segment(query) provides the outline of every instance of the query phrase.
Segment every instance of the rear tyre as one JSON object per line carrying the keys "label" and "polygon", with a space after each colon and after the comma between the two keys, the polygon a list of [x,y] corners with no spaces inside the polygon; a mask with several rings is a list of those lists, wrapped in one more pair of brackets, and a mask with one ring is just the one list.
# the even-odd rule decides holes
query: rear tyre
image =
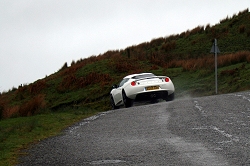
{"label": "rear tyre", "polygon": [[119,106],[116,106],[114,102],[114,100],[111,94],[110,96],[110,100],[112,109],[114,110],[115,109],[119,109]]}
{"label": "rear tyre", "polygon": [[170,101],[174,100],[175,96],[174,98],[174,93],[173,93],[169,95],[168,96],[165,100],[166,101]]}
{"label": "rear tyre", "polygon": [[131,107],[133,104],[133,100],[127,97],[124,91],[122,91],[122,94],[124,105],[126,108]]}

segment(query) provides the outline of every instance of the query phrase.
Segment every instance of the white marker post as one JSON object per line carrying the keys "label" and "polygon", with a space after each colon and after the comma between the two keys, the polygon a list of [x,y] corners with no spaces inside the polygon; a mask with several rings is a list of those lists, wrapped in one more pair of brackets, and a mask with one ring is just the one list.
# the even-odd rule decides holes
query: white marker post
{"label": "white marker post", "polygon": [[216,95],[218,92],[217,77],[217,53],[220,53],[220,51],[217,45],[217,41],[218,40],[214,39],[214,42],[210,52],[215,54],[215,91]]}

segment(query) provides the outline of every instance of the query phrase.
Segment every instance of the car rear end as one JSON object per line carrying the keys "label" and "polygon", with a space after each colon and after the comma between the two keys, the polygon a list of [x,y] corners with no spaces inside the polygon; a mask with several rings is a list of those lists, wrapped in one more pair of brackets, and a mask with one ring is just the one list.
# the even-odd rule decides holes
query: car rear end
{"label": "car rear end", "polygon": [[153,77],[148,77],[137,79],[130,79],[132,80],[128,83],[126,88],[125,89],[126,96],[136,101],[148,100],[157,99],[162,99],[167,100],[168,96],[174,93],[174,86],[170,78],[165,76],[155,76]]}

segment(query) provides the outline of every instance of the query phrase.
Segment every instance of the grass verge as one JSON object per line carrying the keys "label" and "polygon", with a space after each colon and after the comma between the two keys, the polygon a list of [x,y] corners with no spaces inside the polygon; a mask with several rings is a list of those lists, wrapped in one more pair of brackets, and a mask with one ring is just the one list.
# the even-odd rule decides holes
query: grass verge
{"label": "grass verge", "polygon": [[18,156],[24,155],[26,154],[22,154],[21,149],[28,148],[31,143],[37,143],[42,140],[46,138],[60,134],[62,130],[84,118],[88,117],[97,113],[95,110],[91,110],[87,108],[77,108],[79,109],[73,108],[66,108],[59,112],[52,112],[48,111],[47,113],[28,117],[24,117],[12,118],[0,121],[0,166],[6,166],[13,165],[17,164],[17,160]]}

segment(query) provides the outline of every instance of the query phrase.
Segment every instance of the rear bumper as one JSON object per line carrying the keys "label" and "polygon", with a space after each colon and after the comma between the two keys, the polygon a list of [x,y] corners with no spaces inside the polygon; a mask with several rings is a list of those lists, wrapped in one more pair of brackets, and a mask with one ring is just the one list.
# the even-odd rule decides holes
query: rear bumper
{"label": "rear bumper", "polygon": [[162,91],[155,91],[140,93],[136,95],[135,100],[136,101],[144,101],[158,99],[162,99],[166,100],[167,99],[169,94],[168,95],[168,91],[164,91],[166,90]]}

